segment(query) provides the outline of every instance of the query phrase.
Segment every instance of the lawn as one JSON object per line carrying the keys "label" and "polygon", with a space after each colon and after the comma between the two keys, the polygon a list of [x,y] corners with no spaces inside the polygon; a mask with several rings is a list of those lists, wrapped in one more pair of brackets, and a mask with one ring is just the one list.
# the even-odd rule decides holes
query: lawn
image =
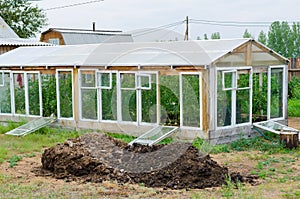
{"label": "lawn", "polygon": [[[277,142],[272,142],[259,137],[251,139],[242,139],[227,145],[210,146],[201,140],[196,140],[193,145],[201,149],[205,145],[205,149],[210,149],[211,157],[221,165],[228,167],[231,172],[239,172],[244,175],[252,174],[259,176],[259,180],[255,186],[247,184],[233,184],[228,180],[226,184],[221,187],[212,188],[200,190],[166,190],[159,188],[148,188],[141,184],[119,184],[115,182],[91,183],[83,183],[79,181],[69,181],[65,179],[56,179],[49,177],[44,177],[36,176],[32,171],[41,166],[41,155],[44,149],[64,141],[69,138],[75,138],[86,132],[49,128],[44,128],[36,132],[23,137],[16,137],[0,134],[0,198],[125,198],[123,197],[132,198],[300,198],[300,149],[289,150],[285,149],[282,145]],[[109,135],[123,139],[128,142],[133,137],[111,134]],[[13,127],[11,123],[8,127],[0,126],[1,132]],[[270,134],[268,136],[275,140],[279,138]]]}

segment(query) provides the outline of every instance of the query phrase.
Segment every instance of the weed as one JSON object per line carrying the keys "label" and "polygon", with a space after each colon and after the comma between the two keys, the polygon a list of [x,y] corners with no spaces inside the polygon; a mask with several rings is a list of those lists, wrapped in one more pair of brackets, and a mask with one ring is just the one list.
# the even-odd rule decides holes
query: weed
{"label": "weed", "polygon": [[191,195],[191,199],[200,199],[201,198],[199,193],[192,193]]}
{"label": "weed", "polygon": [[243,193],[244,189],[242,183],[241,184],[238,180],[238,182],[234,183],[231,181],[231,177],[230,176],[226,176],[225,180],[226,184],[222,186],[221,190],[222,196],[223,197],[228,198],[232,198],[235,194],[235,189],[239,190],[238,191],[238,195],[240,195],[237,197],[240,197],[245,194]]}
{"label": "weed", "polygon": [[131,136],[126,134],[113,133],[107,132],[106,135],[120,140],[124,142],[128,143],[135,139],[136,138],[135,136]]}
{"label": "weed", "polygon": [[257,175],[258,175],[259,178],[266,179],[267,175],[267,172],[264,170],[260,170],[262,171],[259,171]]}
{"label": "weed", "polygon": [[22,156],[15,155],[11,157],[8,161],[10,163],[9,168],[11,168],[17,165],[17,161],[18,163],[21,159],[22,161]]}
{"label": "weed", "polygon": [[230,198],[234,195],[234,193],[233,189],[235,188],[235,185],[232,183],[231,178],[230,176],[227,176],[225,180],[226,184],[222,186],[221,192],[223,197]]}
{"label": "weed", "polygon": [[271,166],[268,170],[272,172],[275,172],[276,170],[276,169],[272,167]]}
{"label": "weed", "polygon": [[34,157],[37,156],[33,153],[29,153],[31,154],[25,154],[24,157],[31,157],[29,158]]}

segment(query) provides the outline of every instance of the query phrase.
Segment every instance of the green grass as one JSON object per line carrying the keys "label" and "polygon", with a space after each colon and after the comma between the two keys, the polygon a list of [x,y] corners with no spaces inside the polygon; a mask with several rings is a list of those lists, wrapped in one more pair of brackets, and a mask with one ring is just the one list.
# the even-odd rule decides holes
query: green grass
{"label": "green grass", "polygon": [[[83,131],[79,131],[62,129],[56,128],[45,127],[35,132],[22,137],[7,135],[1,135],[0,144],[0,163],[10,159],[11,158],[16,155],[20,155],[29,154],[34,155],[35,152],[42,152],[43,148],[49,147],[55,145],[60,142],[63,142],[68,139],[78,137],[86,132]],[[14,125],[19,126],[16,124],[10,124],[7,126],[0,126],[0,131],[3,132],[8,129],[13,128]]]}
{"label": "green grass", "polygon": [[128,143],[135,139],[136,138],[135,136],[131,136],[126,134],[113,133],[107,132],[106,135],[120,140],[124,142]]}
{"label": "green grass", "polygon": [[9,167],[11,168],[15,166],[16,164],[17,166],[17,161],[18,163],[21,159],[22,161],[22,156],[15,155],[11,157],[8,161],[10,163]]}
{"label": "green grass", "polygon": [[0,125],[0,134],[3,134],[15,128],[16,128],[21,125],[25,123],[25,121],[21,122],[18,122],[8,121],[7,120],[6,125]]}
{"label": "green grass", "polygon": [[207,143],[207,142],[200,138],[196,139],[193,143],[193,147],[194,146],[200,150],[203,150],[203,146],[204,146],[210,150],[206,152],[215,154],[220,153],[227,153],[237,151],[244,151],[257,150],[268,154],[285,153],[289,153],[298,152],[299,154],[299,149],[290,150],[285,148],[284,145],[279,142],[279,136],[272,133],[266,133],[265,135],[271,140],[266,140],[265,138],[257,136],[257,137],[252,138],[248,139],[242,138],[238,140],[232,142],[228,144],[224,144],[211,146],[205,146],[210,144]]}

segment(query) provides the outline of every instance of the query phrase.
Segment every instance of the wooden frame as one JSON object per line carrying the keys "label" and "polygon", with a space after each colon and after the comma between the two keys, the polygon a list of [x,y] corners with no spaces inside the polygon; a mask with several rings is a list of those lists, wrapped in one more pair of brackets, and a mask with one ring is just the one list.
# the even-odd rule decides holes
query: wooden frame
{"label": "wooden frame", "polygon": [[5,83],[5,78],[3,69],[2,72],[0,69],[0,87],[3,87]]}

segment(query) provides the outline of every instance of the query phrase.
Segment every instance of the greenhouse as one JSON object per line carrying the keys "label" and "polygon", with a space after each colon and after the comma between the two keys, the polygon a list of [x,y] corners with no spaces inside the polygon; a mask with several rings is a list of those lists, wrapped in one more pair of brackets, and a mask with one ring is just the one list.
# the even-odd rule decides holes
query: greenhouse
{"label": "greenhouse", "polygon": [[276,121],[283,124],[287,124],[287,59],[258,42],[252,39],[226,39],[222,40],[211,40],[168,42],[94,44],[84,45],[56,46],[22,47],[4,54],[0,56],[0,121],[28,119],[39,117],[45,117],[56,114],[60,126],[76,128],[85,128],[136,135],[143,133],[156,126],[174,126],[179,127],[181,137],[188,137],[198,136],[219,142],[229,142],[242,136],[250,137],[253,133],[253,124],[262,121]]}

